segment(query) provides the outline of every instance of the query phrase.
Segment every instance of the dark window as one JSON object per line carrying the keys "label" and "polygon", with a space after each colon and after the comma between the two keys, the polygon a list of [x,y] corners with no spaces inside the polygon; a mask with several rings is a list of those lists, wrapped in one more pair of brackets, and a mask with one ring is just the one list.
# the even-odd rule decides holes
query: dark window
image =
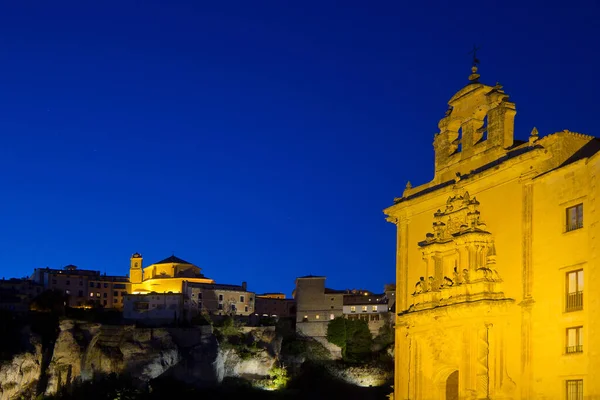
{"label": "dark window", "polygon": [[104,283],[104,288],[108,288],[108,283]]}
{"label": "dark window", "polygon": [[105,293],[107,292],[103,293],[103,298],[107,298],[107,293]]}
{"label": "dark window", "polygon": [[584,279],[583,270],[570,271],[566,275],[566,300],[565,311],[569,312],[572,311],[583,310],[583,293]]}
{"label": "dark window", "polygon": [[245,312],[248,312],[248,306],[245,306]]}
{"label": "dark window", "polygon": [[70,285],[70,280],[66,280],[66,285]]}
{"label": "dark window", "polygon": [[106,306],[107,304],[107,300],[103,300],[103,305]]}
{"label": "dark window", "polygon": [[79,280],[79,286],[83,286],[83,281],[81,280]]}
{"label": "dark window", "polygon": [[245,300],[245,298],[242,294],[240,297],[240,302],[244,302]]}
{"label": "dark window", "polygon": [[116,291],[114,291],[113,294],[114,297],[117,297],[118,296],[118,292]]}
{"label": "dark window", "polygon": [[83,297],[83,291],[81,290],[79,290],[78,295],[79,297]]}
{"label": "dark window", "polygon": [[223,308],[223,304],[218,304],[218,310],[222,310]]}
{"label": "dark window", "polygon": [[101,286],[102,285],[98,282],[96,285],[96,288],[100,288]]}
{"label": "dark window", "polygon": [[575,230],[583,227],[583,204],[579,204],[575,206],[566,209],[566,230],[567,232]]}
{"label": "dark window", "polygon": [[126,285],[122,283],[115,283],[114,285],[113,283],[113,288],[116,289],[125,289],[126,287]]}
{"label": "dark window", "polygon": [[89,286],[93,288],[94,287],[94,283],[92,282],[90,282]]}
{"label": "dark window", "polygon": [[577,380],[566,380],[566,400],[584,400],[583,393],[583,379]]}
{"label": "dark window", "polygon": [[218,300],[221,301],[223,301],[223,295],[221,294],[218,295]]}
{"label": "dark window", "polygon": [[121,296],[126,296],[127,294],[127,292],[126,291],[122,291],[121,294]]}
{"label": "dark window", "polygon": [[52,284],[56,284],[57,283],[56,279],[52,279]]}

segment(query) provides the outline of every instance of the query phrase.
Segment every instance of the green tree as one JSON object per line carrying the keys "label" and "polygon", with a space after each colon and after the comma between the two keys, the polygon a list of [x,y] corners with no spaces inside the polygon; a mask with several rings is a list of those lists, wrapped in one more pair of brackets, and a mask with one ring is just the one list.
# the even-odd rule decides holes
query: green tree
{"label": "green tree", "polygon": [[346,342],[346,352],[345,359],[352,361],[366,361],[371,352],[371,347],[373,343],[373,339],[366,320],[359,319],[354,320],[347,320],[346,325],[346,333],[347,337]]}
{"label": "green tree", "polygon": [[338,317],[328,322],[327,333],[327,340],[331,343],[341,348],[342,350],[342,355],[345,356],[347,345],[347,324],[348,320],[342,317]]}

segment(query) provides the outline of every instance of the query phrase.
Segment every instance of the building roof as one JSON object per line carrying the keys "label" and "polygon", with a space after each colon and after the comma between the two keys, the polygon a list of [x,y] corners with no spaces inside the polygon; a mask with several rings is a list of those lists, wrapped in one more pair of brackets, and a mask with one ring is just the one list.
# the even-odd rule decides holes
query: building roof
{"label": "building roof", "polygon": [[242,287],[244,286],[227,284],[208,283],[188,282],[187,285],[191,287],[195,287],[208,289],[219,290],[240,291],[244,292],[248,292],[247,288]]}
{"label": "building roof", "polygon": [[380,304],[388,304],[388,297],[384,294],[377,294],[363,295],[357,294],[355,295],[348,295],[344,296],[343,303],[345,305],[359,305]]}
{"label": "building roof", "polygon": [[193,264],[184,260],[173,255],[156,263],[153,264],[168,264],[172,263],[181,264],[186,264],[193,265]]}
{"label": "building roof", "polygon": [[317,278],[324,279],[327,277],[323,276],[319,276],[309,275],[305,275],[307,276],[303,276],[296,278],[298,279],[302,279]]}

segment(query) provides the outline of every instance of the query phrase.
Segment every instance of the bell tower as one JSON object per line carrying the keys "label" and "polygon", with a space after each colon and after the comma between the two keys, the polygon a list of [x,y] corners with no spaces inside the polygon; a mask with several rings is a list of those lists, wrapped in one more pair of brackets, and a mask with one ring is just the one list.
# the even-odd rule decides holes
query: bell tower
{"label": "bell tower", "polygon": [[515,104],[509,101],[509,97],[503,90],[502,86],[498,83],[494,86],[490,86],[480,83],[477,65],[478,60],[474,60],[472,73],[469,77],[470,83],[454,95],[448,103],[449,107],[444,117],[440,121],[438,126],[440,131],[434,137],[435,163],[435,182],[440,183],[451,180],[458,174],[467,174],[474,170],[506,155],[509,148],[513,147],[514,129],[514,118],[516,114]]}
{"label": "bell tower", "polygon": [[136,253],[131,256],[130,262],[130,282],[134,284],[141,283],[143,279],[142,261],[143,259],[141,254]]}

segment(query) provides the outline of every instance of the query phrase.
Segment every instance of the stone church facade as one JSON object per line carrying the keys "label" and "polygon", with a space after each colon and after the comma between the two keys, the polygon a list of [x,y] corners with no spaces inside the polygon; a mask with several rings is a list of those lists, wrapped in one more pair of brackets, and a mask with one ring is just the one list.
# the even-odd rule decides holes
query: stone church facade
{"label": "stone church facade", "polygon": [[397,226],[395,369],[394,398],[416,400],[461,399],[600,399],[600,335],[593,334],[600,331],[600,294],[583,288],[600,281],[597,248],[600,227],[596,206],[600,188],[597,184],[597,174],[600,170],[600,139],[566,130],[541,137],[534,127],[527,142],[514,140],[515,106],[500,85],[490,86],[481,83],[474,66],[469,83],[452,97],[434,139],[435,173],[432,181],[416,187],[407,184],[402,196],[384,211],[388,220]]}

